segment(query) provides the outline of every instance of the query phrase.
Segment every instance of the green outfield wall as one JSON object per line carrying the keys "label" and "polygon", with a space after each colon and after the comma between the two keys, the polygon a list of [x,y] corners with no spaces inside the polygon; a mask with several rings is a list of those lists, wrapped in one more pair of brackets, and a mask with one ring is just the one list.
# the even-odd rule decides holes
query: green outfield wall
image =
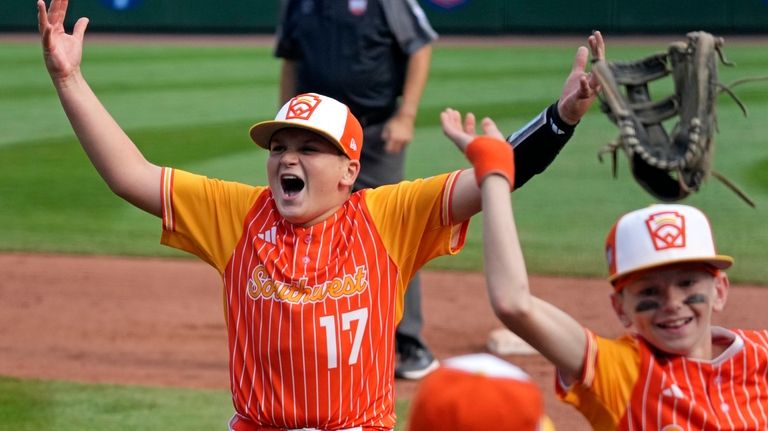
{"label": "green outfield wall", "polygon": [[[442,33],[475,33],[488,34],[511,33],[582,33],[596,27],[611,34],[628,33],[679,33],[696,29],[720,33],[768,33],[768,0],[569,0],[419,0],[435,28]],[[92,30],[112,32],[227,33],[270,33],[274,31],[278,10],[278,0],[71,0],[69,17],[90,16]],[[0,7],[0,31],[34,31],[36,26],[34,0],[2,0]],[[347,0],[323,0],[328,1],[351,1]]]}
{"label": "green outfield wall", "polygon": [[610,34],[627,33],[679,33],[696,29],[720,33],[768,33],[768,0],[645,0],[639,1],[617,0],[528,0],[472,0],[465,2],[446,0],[425,0],[421,2],[435,27],[442,32],[493,33],[582,33],[596,28]]}

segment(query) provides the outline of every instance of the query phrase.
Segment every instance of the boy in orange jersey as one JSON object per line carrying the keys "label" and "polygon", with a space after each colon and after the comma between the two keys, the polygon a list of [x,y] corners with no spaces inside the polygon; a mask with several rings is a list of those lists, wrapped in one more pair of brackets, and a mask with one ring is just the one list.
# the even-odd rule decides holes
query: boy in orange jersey
{"label": "boy in orange jersey", "polygon": [[[162,243],[193,253],[214,267],[222,275],[229,344],[230,383],[235,411],[229,425],[232,431],[301,430],[391,430],[394,426],[394,330],[402,314],[403,295],[409,279],[419,267],[435,256],[457,253],[463,245],[469,218],[480,209],[480,195],[471,171],[458,171],[420,180],[351,193],[360,166],[359,157],[363,143],[361,125],[344,104],[319,94],[302,94],[288,101],[273,120],[255,124],[249,133],[256,144],[268,150],[267,170],[268,186],[257,187],[212,179],[148,162],[107,111],[82,77],[80,65],[87,18],[78,19],[70,36],[63,29],[68,0],[54,0],[48,10],[41,0],[37,3],[45,62],[63,107],[86,154],[110,188],[133,205],[163,219]],[[518,146],[530,169],[519,181],[523,182],[539,172],[554,158],[594,99],[596,81],[584,74],[588,48],[580,47],[560,100],[509,142]],[[589,38],[594,55],[603,52],[599,35]]]}
{"label": "boy in orange jersey", "polygon": [[556,388],[559,396],[582,412],[596,430],[768,430],[768,331],[729,330],[711,325],[712,314],[724,309],[730,282],[723,270],[731,266],[732,258],[716,254],[711,228],[705,215],[696,208],[676,204],[654,205],[622,215],[611,229],[606,240],[606,253],[613,292],[612,307],[629,333],[618,339],[605,339],[586,329],[565,312],[531,294],[522,252],[517,235],[509,193],[514,167],[511,151],[498,140],[501,136],[490,118],[482,122],[487,136],[475,139],[472,132],[463,130],[459,113],[449,109],[442,113],[444,131],[468,156],[475,166],[481,188],[484,234],[485,270],[489,295],[495,312],[503,323],[552,362],[557,368]]}

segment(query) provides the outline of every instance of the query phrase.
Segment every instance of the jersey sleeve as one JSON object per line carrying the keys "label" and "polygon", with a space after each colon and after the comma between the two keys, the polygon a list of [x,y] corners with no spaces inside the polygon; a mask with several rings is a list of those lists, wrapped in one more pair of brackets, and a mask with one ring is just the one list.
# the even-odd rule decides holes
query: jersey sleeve
{"label": "jersey sleeve", "polygon": [[559,399],[577,408],[592,425],[594,429],[615,429],[625,412],[630,401],[633,388],[638,377],[641,358],[639,348],[635,339],[629,336],[614,340],[597,336],[586,329],[588,341],[585,354],[584,367],[581,378],[569,387],[565,387],[558,377],[556,384],[556,393]]}
{"label": "jersey sleeve", "polygon": [[432,258],[442,255],[458,253],[464,245],[469,222],[455,223],[450,212],[453,190],[460,171],[448,174],[371,189],[365,191],[365,204],[389,253],[407,280],[422,266]]}
{"label": "jersey sleeve", "polygon": [[217,180],[166,167],[162,172],[161,180],[162,202],[162,219],[163,229],[161,239],[162,244],[192,253],[211,265],[222,273],[243,231],[243,222],[247,213],[264,187],[254,187],[232,182]]}
{"label": "jersey sleeve", "polygon": [[403,52],[410,55],[417,51],[424,46],[429,44],[438,38],[437,34],[431,26],[423,10],[416,0],[384,0],[380,2],[383,9],[387,22],[399,45]]}

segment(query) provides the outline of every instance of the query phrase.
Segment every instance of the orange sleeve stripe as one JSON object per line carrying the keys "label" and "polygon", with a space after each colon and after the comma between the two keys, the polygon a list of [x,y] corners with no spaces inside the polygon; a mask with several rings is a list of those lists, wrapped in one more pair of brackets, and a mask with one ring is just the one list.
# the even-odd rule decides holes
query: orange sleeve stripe
{"label": "orange sleeve stripe", "polygon": [[462,248],[465,243],[469,224],[469,219],[459,224],[455,224],[452,212],[452,205],[454,193],[458,178],[463,171],[455,171],[450,174],[447,179],[443,190],[441,210],[441,223],[445,226],[452,226],[450,246],[450,253],[455,254]]}
{"label": "orange sleeve stripe", "polygon": [[456,171],[449,175],[444,186],[442,198],[441,224],[445,226],[449,226],[453,224],[452,203],[453,199],[453,195],[458,178],[461,171]]}
{"label": "orange sleeve stripe", "polygon": [[595,378],[595,369],[597,358],[597,342],[593,333],[589,329],[584,328],[586,339],[585,350],[583,358],[583,367],[582,374],[580,378],[580,383],[586,387],[590,387],[593,383]]}
{"label": "orange sleeve stripe", "polygon": [[162,216],[163,230],[174,231],[176,226],[175,221],[175,215],[173,211],[172,199],[173,185],[173,169],[168,167],[164,167],[161,172],[161,198]]}

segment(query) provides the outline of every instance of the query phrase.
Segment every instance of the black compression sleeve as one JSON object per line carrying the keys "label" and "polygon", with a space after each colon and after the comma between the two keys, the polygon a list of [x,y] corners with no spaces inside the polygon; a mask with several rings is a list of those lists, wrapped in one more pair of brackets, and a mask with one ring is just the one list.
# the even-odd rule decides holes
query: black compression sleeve
{"label": "black compression sleeve", "polygon": [[560,118],[557,108],[557,101],[542,112],[525,126],[506,139],[514,147],[515,167],[515,178],[514,185],[515,189],[522,187],[529,179],[545,170],[555,158],[573,134],[576,127],[566,123]]}

